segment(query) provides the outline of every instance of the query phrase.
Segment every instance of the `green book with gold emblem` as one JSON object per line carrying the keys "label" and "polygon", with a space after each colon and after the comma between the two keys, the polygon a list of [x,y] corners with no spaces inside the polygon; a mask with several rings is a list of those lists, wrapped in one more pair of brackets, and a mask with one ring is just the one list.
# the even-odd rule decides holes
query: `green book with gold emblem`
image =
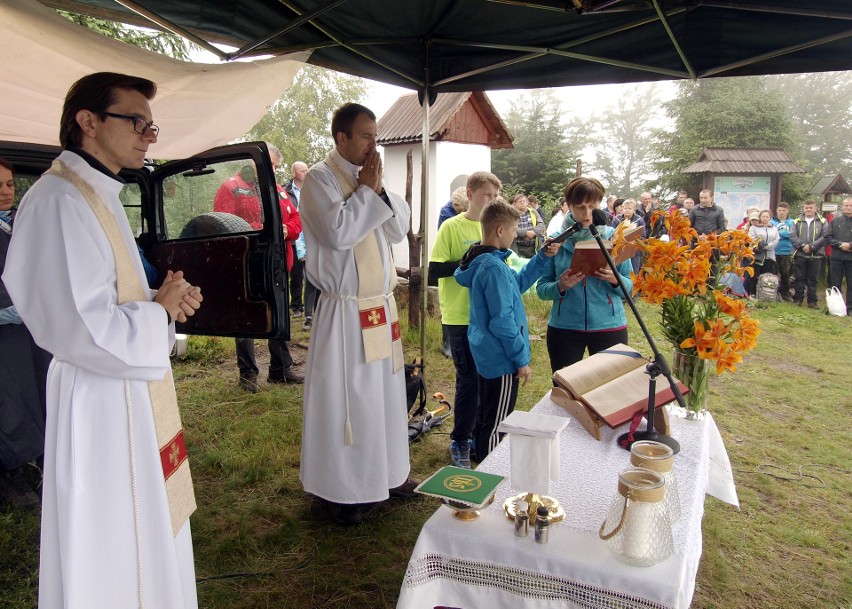
{"label": "green book with gold emblem", "polygon": [[498,485],[504,480],[503,476],[450,466],[445,466],[420,484],[415,490],[419,493],[453,501],[475,508],[481,508],[488,502]]}

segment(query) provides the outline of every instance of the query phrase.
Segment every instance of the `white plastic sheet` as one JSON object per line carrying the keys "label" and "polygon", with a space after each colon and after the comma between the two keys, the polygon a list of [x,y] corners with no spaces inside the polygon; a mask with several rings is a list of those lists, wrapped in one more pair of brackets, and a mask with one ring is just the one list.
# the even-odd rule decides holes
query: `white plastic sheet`
{"label": "white plastic sheet", "polygon": [[0,21],[3,25],[0,46],[3,67],[0,71],[0,140],[58,145],[59,121],[64,98],[71,84],[84,75],[100,71],[120,72],[149,78],[158,84],[158,92],[151,105],[155,122],[160,128],[159,141],[152,150],[159,159],[183,158],[212,147],[230,143],[250,130],[287,88],[309,54],[305,53],[257,61],[225,64],[204,64],[184,62],[107,38],[75,24],[33,0],[3,0],[0,4]]}

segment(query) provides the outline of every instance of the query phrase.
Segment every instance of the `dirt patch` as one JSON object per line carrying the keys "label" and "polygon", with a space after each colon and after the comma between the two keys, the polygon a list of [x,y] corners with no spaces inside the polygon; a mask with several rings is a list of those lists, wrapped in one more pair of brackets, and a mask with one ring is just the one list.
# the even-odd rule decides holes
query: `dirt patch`
{"label": "dirt patch", "polygon": [[[294,363],[293,370],[299,374],[304,375],[307,358],[307,353],[309,333],[300,330],[297,334],[293,328],[293,340],[288,342],[288,347]],[[255,339],[255,357],[260,379],[266,379],[270,358],[267,339]],[[225,375],[233,374],[236,380],[238,371],[235,351],[229,353],[216,367]],[[230,341],[230,338],[223,338],[222,340]],[[295,326],[298,320],[294,320],[293,325]],[[301,326],[301,320],[298,325]]]}

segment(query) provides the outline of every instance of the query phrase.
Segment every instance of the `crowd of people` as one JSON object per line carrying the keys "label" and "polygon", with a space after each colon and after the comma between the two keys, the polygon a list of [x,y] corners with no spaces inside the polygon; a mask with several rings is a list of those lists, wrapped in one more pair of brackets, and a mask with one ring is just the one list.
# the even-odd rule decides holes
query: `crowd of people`
{"label": "crowd of people", "polygon": [[[158,289],[152,289],[120,199],[122,168],[140,168],[159,134],[149,103],[158,90],[152,81],[122,74],[100,73],[81,78],[68,92],[61,117],[62,152],[51,169],[31,187],[14,213],[14,167],[0,158],[0,340],[4,377],[0,418],[0,461],[3,489],[19,482],[20,468],[29,461],[43,459],[42,524],[39,595],[42,606],[196,608],[197,602],[189,517],[195,509],[194,493],[169,360],[176,322],[184,322],[203,306],[202,292],[179,269],[167,270]],[[394,290],[398,280],[391,247],[406,238],[410,213],[407,202],[384,186],[382,160],[376,149],[376,117],[368,108],[351,102],[335,110],[330,127],[335,147],[313,168],[300,161],[291,164],[292,181],[278,188],[286,268],[290,273],[291,312],[311,331],[304,377],[296,372],[286,340],[270,339],[268,382],[304,384],[300,476],[305,492],[317,497],[332,520],[343,525],[360,524],[371,505],[393,498],[412,498],[418,481],[410,477],[402,340]],[[451,464],[466,469],[485,458],[501,440],[496,427],[515,408],[519,387],[532,377],[529,329],[522,294],[534,286],[537,297],[551,303],[545,339],[552,372],[629,339],[621,287],[631,290],[631,273],[641,268],[641,257],[585,273],[571,268],[577,246],[599,234],[608,239],[624,221],[642,226],[645,238],[667,239],[659,199],[644,191],[637,199],[609,196],[596,178],[576,177],[564,187],[561,201],[547,222],[535,197],[518,193],[503,201],[499,177],[477,170],[441,210],[438,234],[429,258],[428,277],[437,284],[448,349],[456,370],[455,415],[449,448]],[[821,217],[814,201],[805,201],[802,216],[791,220],[787,203],[778,204],[776,219],[769,210],[749,210],[742,226],[755,242],[755,275],[780,273],[781,298],[816,305],[816,285],[828,246],[832,286],[847,280],[846,303],[852,302],[852,196],[832,220]],[[248,166],[227,179],[216,194],[214,211],[239,216],[255,230],[263,225],[256,175]],[[725,230],[727,220],[709,190],[701,190],[698,205],[682,190],[672,205],[686,214],[699,236]],[[236,339],[240,386],[251,392],[259,391],[253,339]],[[270,162],[276,170],[283,162],[280,151],[269,145]],[[552,238],[570,229],[564,241]]]}
{"label": "crowd of people", "polygon": [[[540,299],[552,302],[547,328],[546,343],[552,372],[619,343],[628,343],[627,324],[619,281],[608,267],[588,276],[570,270],[576,243],[593,238],[589,226],[593,224],[605,239],[623,222],[642,227],[644,238],[668,239],[662,212],[681,211],[699,235],[721,234],[728,226],[724,211],[715,203],[713,193],[706,188],[699,193],[698,204],[682,190],[665,211],[659,199],[646,191],[637,198],[606,197],[603,185],[591,178],[577,177],[566,185],[560,203],[554,207],[546,230],[538,207],[530,204],[530,197],[518,192],[508,199],[508,208],[517,211],[517,222],[513,239],[483,223],[493,213],[504,219],[497,226],[511,226],[500,191],[501,183],[495,175],[479,171],[468,178],[466,211],[442,220],[429,262],[429,279],[437,284],[444,328],[447,334],[456,374],[456,417],[448,448],[453,465],[467,469],[487,456],[497,442],[496,427],[515,406],[518,379],[528,379],[529,353],[517,346],[525,341],[526,325],[514,302],[506,302],[515,293],[506,286],[483,288],[474,274],[478,260],[487,260],[491,270],[494,258],[505,260],[511,253],[529,261],[514,278],[521,293],[529,286],[526,282],[544,264],[534,291]],[[829,222],[817,213],[816,201],[805,201],[801,217],[789,219],[790,204],[779,202],[774,219],[771,210],[748,209],[739,230],[746,231],[754,244],[755,255],[749,264],[754,274],[744,273],[728,286],[730,293],[754,299],[758,284],[777,286],[777,298],[802,304],[807,296],[808,307],[817,308],[817,286],[827,245],[832,247],[830,284],[839,286],[846,277],[849,303],[848,273],[852,263],[849,241],[852,224],[852,198],[845,198],[842,213]],[[642,267],[641,253],[617,266],[621,282],[631,291],[631,273]],[[582,226],[552,252],[549,239],[577,223]],[[490,289],[491,297],[477,300],[477,290]],[[511,377],[507,377],[506,367],[515,367]],[[492,304],[489,310],[482,306],[483,300]]]}

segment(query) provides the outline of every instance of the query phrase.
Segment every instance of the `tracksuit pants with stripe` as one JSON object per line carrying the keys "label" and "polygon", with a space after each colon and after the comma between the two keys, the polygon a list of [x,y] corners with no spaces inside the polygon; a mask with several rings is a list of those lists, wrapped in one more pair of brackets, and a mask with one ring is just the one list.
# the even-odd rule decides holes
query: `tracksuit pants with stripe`
{"label": "tracksuit pants with stripe", "polygon": [[497,427],[513,410],[516,403],[519,385],[519,378],[514,374],[509,374],[489,380],[479,375],[479,388],[480,406],[474,432],[476,456],[476,460],[480,462],[495,448],[504,434],[498,434]]}

